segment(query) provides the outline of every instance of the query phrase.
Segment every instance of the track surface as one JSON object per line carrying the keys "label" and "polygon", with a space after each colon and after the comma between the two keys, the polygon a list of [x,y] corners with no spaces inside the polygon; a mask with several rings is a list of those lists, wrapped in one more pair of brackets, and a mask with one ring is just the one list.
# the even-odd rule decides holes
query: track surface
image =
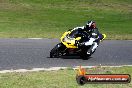
{"label": "track surface", "polygon": [[24,69],[41,68],[60,67],[72,67],[81,65],[85,66],[89,66],[102,65],[132,65],[132,41],[126,40],[107,40],[103,41],[89,60],[82,60],[80,57],[76,56],[69,56],[61,58],[49,58],[49,54],[50,50],[60,41],[57,39],[42,39],[38,40],[30,39],[0,39],[0,70],[19,69]]}

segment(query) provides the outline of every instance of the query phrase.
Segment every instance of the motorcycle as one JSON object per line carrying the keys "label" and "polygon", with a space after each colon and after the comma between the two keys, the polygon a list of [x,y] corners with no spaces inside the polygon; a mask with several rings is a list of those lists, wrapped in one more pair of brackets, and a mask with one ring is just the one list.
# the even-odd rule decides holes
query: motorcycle
{"label": "motorcycle", "polygon": [[[77,44],[84,42],[88,39],[88,36],[90,36],[87,32],[83,31],[75,30],[76,29],[72,29],[67,31],[62,35],[61,39],[60,37],[61,43],[58,43],[50,52],[50,58],[58,58],[62,56],[71,55],[73,54],[78,55],[83,59],[85,60],[89,58],[94,52],[88,55],[87,52],[88,49],[90,49],[91,45],[87,46],[83,46],[79,47]],[[106,37],[106,35],[104,34],[99,34],[99,39],[98,37],[99,41],[100,41],[104,40]]]}

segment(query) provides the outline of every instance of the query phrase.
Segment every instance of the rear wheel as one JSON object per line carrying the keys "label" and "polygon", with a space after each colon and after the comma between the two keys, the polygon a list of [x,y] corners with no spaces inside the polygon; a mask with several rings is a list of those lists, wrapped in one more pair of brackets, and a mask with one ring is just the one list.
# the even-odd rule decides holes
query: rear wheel
{"label": "rear wheel", "polygon": [[92,54],[89,55],[85,53],[86,54],[80,54],[80,57],[84,60],[88,60],[91,55]]}
{"label": "rear wheel", "polygon": [[79,54],[82,59],[84,60],[88,60],[89,58],[92,54],[91,52],[91,54],[87,54],[87,48],[86,50],[85,48],[81,50]]}

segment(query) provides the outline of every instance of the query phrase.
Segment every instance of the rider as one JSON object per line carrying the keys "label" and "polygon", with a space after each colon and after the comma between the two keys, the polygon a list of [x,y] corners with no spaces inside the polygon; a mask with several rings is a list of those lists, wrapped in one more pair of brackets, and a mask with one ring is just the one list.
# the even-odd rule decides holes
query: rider
{"label": "rider", "polygon": [[73,29],[81,30],[80,29],[87,32],[90,36],[88,36],[89,40],[81,43],[76,44],[79,46],[85,45],[86,46],[91,45],[90,49],[88,49],[87,54],[90,55],[95,51],[98,46],[100,42],[99,35],[100,37],[100,34],[97,27],[96,28],[96,23],[93,21],[88,21],[86,25],[86,26],[81,27],[77,27]]}

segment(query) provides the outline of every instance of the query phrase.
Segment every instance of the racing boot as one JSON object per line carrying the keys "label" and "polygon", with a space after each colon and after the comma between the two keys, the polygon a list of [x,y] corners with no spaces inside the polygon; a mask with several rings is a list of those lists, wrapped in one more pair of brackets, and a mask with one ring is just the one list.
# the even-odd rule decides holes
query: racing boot
{"label": "racing boot", "polygon": [[92,46],[91,46],[89,50],[88,48],[87,54],[89,55],[93,54],[98,46],[98,45],[95,41]]}

